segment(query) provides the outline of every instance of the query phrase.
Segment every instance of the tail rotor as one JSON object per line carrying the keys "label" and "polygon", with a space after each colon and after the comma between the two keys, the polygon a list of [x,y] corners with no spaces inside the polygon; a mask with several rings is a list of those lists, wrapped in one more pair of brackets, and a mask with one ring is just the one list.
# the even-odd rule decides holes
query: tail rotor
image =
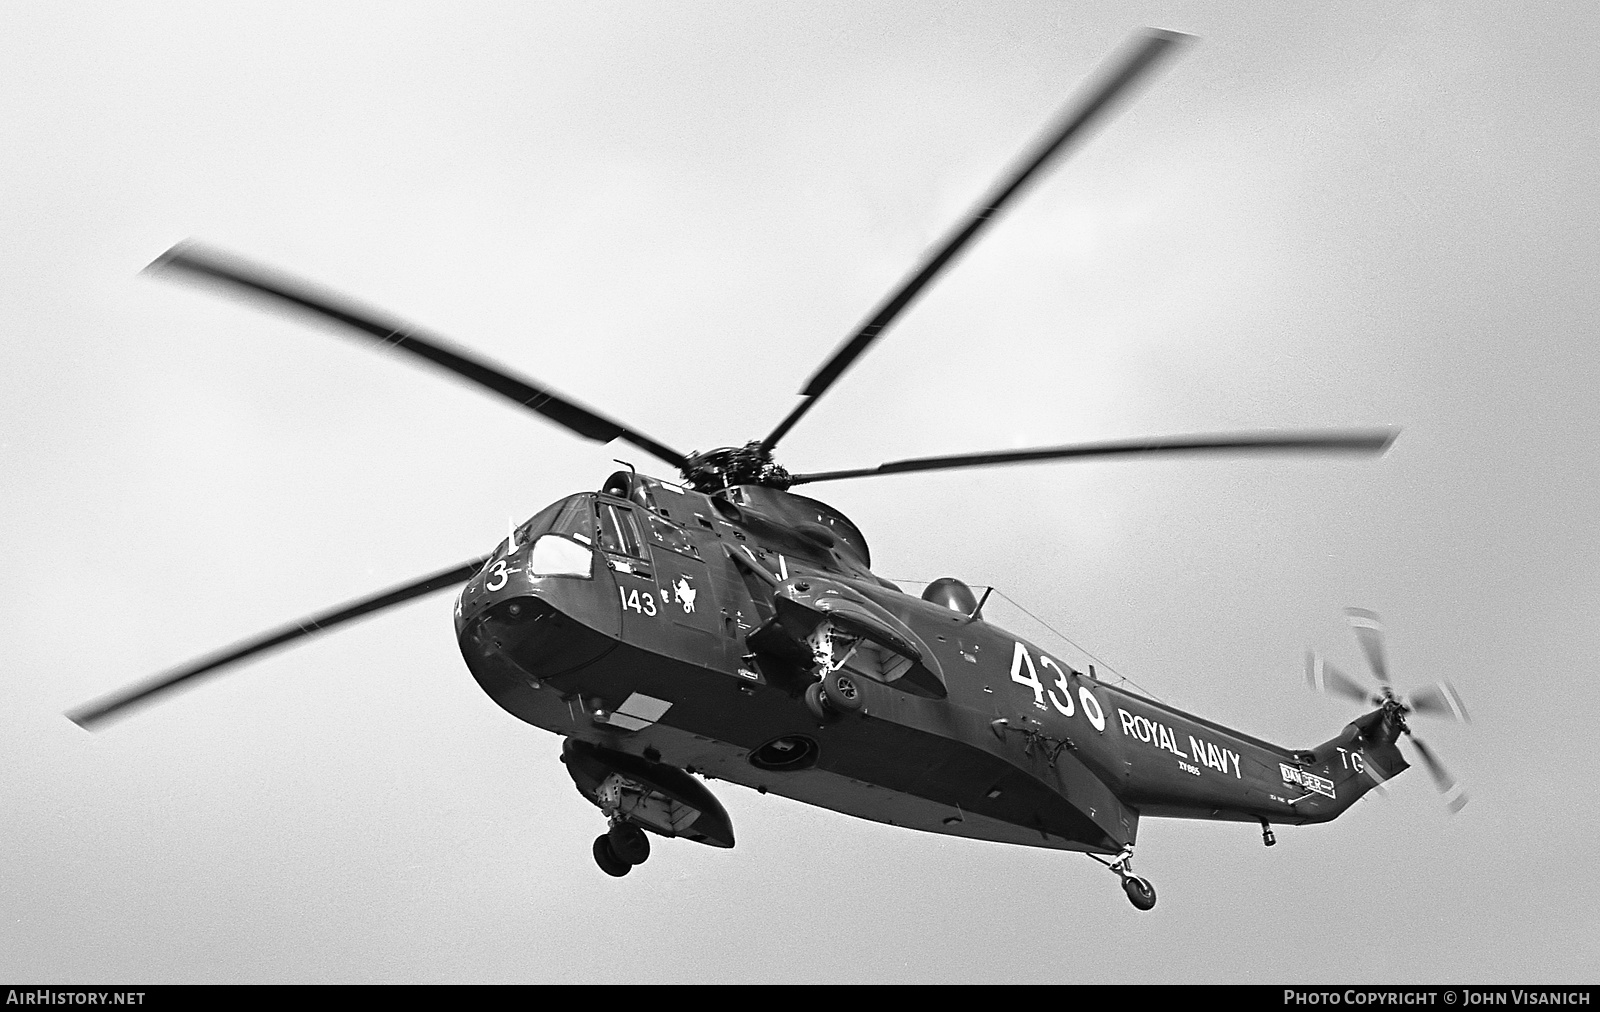
{"label": "tail rotor", "polygon": [[[1306,657],[1306,680],[1314,691],[1382,708],[1385,716],[1412,745],[1440,791],[1451,814],[1458,813],[1468,800],[1458,781],[1447,771],[1432,749],[1413,733],[1406,721],[1408,715],[1443,717],[1464,723],[1470,720],[1462,698],[1448,682],[1438,682],[1406,695],[1397,694],[1390,683],[1382,623],[1376,613],[1365,609],[1347,608],[1346,614],[1360,645],[1373,677],[1380,685],[1376,691],[1330,664],[1314,651],[1308,651]],[[1369,763],[1365,769],[1380,789],[1386,778]]]}

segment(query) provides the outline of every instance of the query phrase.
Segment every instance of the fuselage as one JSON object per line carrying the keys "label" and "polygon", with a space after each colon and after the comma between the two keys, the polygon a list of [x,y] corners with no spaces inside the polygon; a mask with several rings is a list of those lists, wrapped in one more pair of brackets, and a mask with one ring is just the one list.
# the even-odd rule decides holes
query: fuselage
{"label": "fuselage", "polygon": [[[908,594],[872,575],[866,539],[847,518],[816,500],[759,486],[736,487],[714,495],[624,473],[600,492],[576,495],[551,505],[517,530],[463,588],[455,617],[463,656],[479,684],[504,709],[528,723],[609,749],[877,821],[934,832],[1061,849],[1114,853],[1134,841],[1141,815],[1301,824],[1333,819],[1375,782],[1361,767],[1371,760],[1387,777],[1405,767],[1390,741],[1351,728],[1318,748],[1298,752],[1253,738],[1096,679],[984,619]],[[841,637],[830,665],[858,676],[863,705],[848,720],[820,721],[801,699],[809,657],[800,634],[821,617]]]}

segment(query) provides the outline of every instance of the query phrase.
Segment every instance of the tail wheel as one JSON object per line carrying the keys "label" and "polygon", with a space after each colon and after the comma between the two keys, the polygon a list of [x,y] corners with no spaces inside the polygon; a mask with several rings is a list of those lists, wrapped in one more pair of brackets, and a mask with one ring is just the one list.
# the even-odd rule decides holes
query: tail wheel
{"label": "tail wheel", "polygon": [[840,714],[853,714],[861,710],[864,700],[860,687],[853,676],[843,672],[831,672],[821,682],[823,696],[829,706]]}
{"label": "tail wheel", "polygon": [[1140,910],[1150,910],[1156,903],[1156,894],[1153,886],[1149,881],[1139,877],[1130,875],[1123,879],[1123,887],[1132,905]]}
{"label": "tail wheel", "polygon": [[592,850],[595,861],[602,871],[613,877],[627,876],[633,865],[624,860],[612,850],[609,834],[602,834],[595,839]]}
{"label": "tail wheel", "polygon": [[608,830],[606,837],[609,851],[619,859],[630,866],[642,864],[648,859],[650,852],[650,842],[645,832],[638,826],[629,822],[619,822]]}

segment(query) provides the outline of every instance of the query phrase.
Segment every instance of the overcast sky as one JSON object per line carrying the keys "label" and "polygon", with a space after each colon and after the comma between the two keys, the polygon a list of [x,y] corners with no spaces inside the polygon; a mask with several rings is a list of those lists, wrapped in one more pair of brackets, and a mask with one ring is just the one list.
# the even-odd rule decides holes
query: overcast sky
{"label": "overcast sky", "polygon": [[[1600,876],[1593,870],[1600,571],[1595,163],[1600,146],[1593,4],[840,3],[71,5],[54,2],[0,8],[0,788],[0,978],[46,982],[352,981],[1593,982],[1600,944]],[[594,445],[434,373],[294,319],[137,274],[173,243],[194,236],[290,270],[431,328],[687,450],[742,443],[772,429],[807,376],[1108,54],[1146,23],[1201,37],[1125,110],[1020,204],[785,439],[779,460],[802,472],[993,448],[1240,428],[1398,425],[1403,433],[1387,457],[1084,462],[842,482],[817,491],[863,527],[883,576],[991,584],[1161,699],[1293,748],[1329,739],[1357,710],[1304,690],[1305,647],[1360,669],[1344,606],[1380,611],[1400,687],[1452,679],[1476,721],[1416,728],[1466,785],[1472,803],[1450,819],[1421,768],[1328,826],[1283,829],[1269,851],[1253,826],[1145,820],[1137,860],[1161,901],[1139,914],[1106,872],[1079,855],[920,835],[716,783],[740,839],[733,852],[668,841],[625,880],[600,874],[588,850],[603,821],[558,764],[559,740],[500,711],[464,668],[444,593],[262,661],[92,736],[60,716],[72,705],[261,629],[489,551],[514,518],[602,482],[618,456],[671,477],[631,447]],[[1082,657],[1004,601],[989,617],[1076,662]]]}

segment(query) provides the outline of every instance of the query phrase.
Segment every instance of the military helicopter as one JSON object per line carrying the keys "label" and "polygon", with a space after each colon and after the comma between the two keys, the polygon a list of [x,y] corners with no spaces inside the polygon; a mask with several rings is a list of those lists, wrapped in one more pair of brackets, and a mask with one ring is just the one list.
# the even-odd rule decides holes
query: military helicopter
{"label": "military helicopter", "polygon": [[[468,669],[488,696],[518,719],[565,737],[562,760],[580,793],[602,811],[608,828],[593,841],[593,858],[605,874],[622,877],[649,858],[652,836],[728,848],[736,842],[728,814],[702,781],[722,780],[878,822],[936,833],[1085,853],[1116,873],[1135,908],[1153,908],[1156,890],[1131,867],[1141,816],[1258,822],[1269,846],[1275,825],[1329,822],[1408,764],[1397,748],[1411,714],[1467,716],[1457,694],[1442,683],[1405,698],[1390,689],[1377,616],[1352,611],[1352,620],[1381,689],[1375,693],[1313,655],[1306,664],[1312,685],[1375,707],[1313,749],[1285,749],[1108,683],[984,619],[982,601],[960,579],[939,579],[915,597],[874,573],[863,531],[836,508],[790,490],[799,485],[871,476],[1089,457],[1227,452],[1383,452],[1397,435],[1391,429],[1180,436],[914,458],[864,468],[795,473],[775,462],[775,446],[915,299],[1066,149],[1188,38],[1175,32],[1139,33],[982,199],[811,376],[798,403],[763,439],[689,454],[433,336],[277,272],[191,243],[174,247],[150,268],[298,310],[361,338],[417,356],[597,443],[620,440],[678,470],[673,481],[626,469],[538,511],[488,554],[289,624],[72,711],[69,718],[92,729],[212,672],[423,595],[464,583],[454,608],[456,638]],[[1422,759],[1456,805],[1460,792],[1431,751],[1416,741]]]}

